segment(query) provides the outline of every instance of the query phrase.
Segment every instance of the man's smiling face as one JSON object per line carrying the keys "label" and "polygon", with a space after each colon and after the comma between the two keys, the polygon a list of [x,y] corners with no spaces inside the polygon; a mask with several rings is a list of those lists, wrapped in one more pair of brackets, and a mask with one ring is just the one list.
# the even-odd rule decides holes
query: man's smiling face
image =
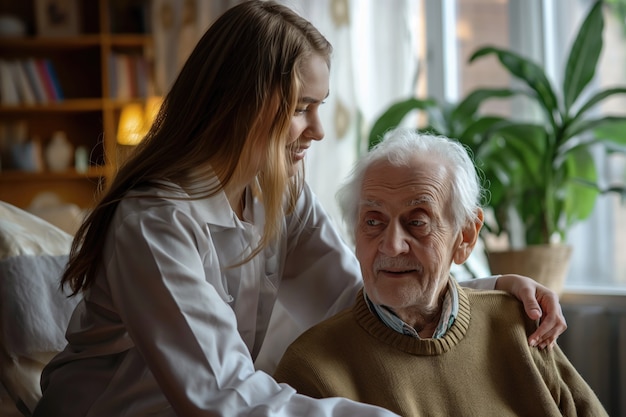
{"label": "man's smiling face", "polygon": [[462,240],[462,233],[453,226],[451,203],[452,194],[449,171],[439,161],[416,156],[408,166],[395,166],[385,161],[376,162],[366,171],[361,191],[359,211],[355,233],[356,241],[356,253],[361,265],[366,293],[374,303],[387,306],[409,324],[416,309],[437,308],[439,295],[445,290],[455,253]]}

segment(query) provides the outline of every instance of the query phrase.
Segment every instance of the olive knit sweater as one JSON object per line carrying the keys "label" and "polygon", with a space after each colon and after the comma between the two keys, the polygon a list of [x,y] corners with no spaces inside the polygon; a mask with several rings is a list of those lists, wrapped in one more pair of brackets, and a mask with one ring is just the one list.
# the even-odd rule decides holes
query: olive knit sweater
{"label": "olive knit sweater", "polygon": [[298,392],[317,398],[339,396],[384,407],[404,416],[584,416],[608,416],[596,396],[558,347],[551,351],[528,347],[527,336],[537,327],[526,315],[520,302],[506,293],[498,291],[478,291],[462,288],[457,285],[459,293],[459,313],[453,325],[442,339],[420,339],[398,333],[384,325],[368,308],[360,293],[354,306],[307,331],[290,346],[277,368],[275,379],[292,385]]}

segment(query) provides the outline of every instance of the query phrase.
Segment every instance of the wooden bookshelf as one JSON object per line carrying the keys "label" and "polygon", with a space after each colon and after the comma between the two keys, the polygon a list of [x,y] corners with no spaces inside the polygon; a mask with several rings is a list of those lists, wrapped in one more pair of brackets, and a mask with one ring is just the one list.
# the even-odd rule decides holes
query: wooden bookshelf
{"label": "wooden bookshelf", "polygon": [[[26,209],[36,196],[44,192],[54,192],[63,201],[88,208],[94,205],[101,190],[114,173],[118,163],[116,155],[120,154],[116,140],[117,125],[122,108],[126,103],[134,101],[144,102],[151,91],[150,86],[140,94],[118,98],[114,90],[115,68],[111,61],[116,54],[131,54],[147,58],[148,71],[147,76],[151,78],[153,40],[149,27],[151,0],[76,0],[79,23],[78,33],[62,36],[50,36],[40,33],[36,16],[38,0],[0,0],[0,15],[17,16],[26,26],[25,36],[0,36],[0,59],[21,61],[30,59],[49,60],[54,67],[63,95],[63,100],[31,103],[0,104],[0,199]],[[64,131],[74,150],[80,146],[87,149],[89,157],[87,171],[78,172],[73,165],[62,171],[51,171],[44,165],[42,171],[36,172],[15,169],[10,148],[17,139],[13,131],[18,123],[26,127],[28,141],[37,138],[42,154],[55,131]],[[153,80],[147,80],[149,86]]]}

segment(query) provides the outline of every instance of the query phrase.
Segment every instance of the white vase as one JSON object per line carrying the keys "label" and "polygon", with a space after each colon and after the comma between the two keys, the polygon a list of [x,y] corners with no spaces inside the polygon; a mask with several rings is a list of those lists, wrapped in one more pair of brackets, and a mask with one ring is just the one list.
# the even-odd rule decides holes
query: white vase
{"label": "white vase", "polygon": [[87,149],[83,146],[78,146],[74,153],[74,164],[76,171],[80,173],[84,173],[88,171],[89,165],[89,155]]}
{"label": "white vase", "polygon": [[45,151],[45,159],[49,170],[54,172],[63,171],[69,168],[72,161],[73,153],[73,145],[68,141],[65,133],[61,131],[57,131],[53,135]]}

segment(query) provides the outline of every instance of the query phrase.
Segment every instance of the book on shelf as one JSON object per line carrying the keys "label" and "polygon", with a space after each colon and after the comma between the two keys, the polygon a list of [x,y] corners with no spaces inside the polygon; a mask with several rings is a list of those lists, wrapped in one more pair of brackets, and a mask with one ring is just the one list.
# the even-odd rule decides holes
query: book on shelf
{"label": "book on shelf", "polygon": [[110,53],[107,61],[109,78],[108,80],[109,82],[109,97],[114,98],[117,96],[118,83],[116,71],[117,72],[116,54]]}
{"label": "book on shelf", "polygon": [[112,53],[109,58],[110,76],[109,85],[110,83],[110,96],[116,99],[125,100],[135,98],[145,98],[148,96],[149,76],[149,71],[148,64],[144,56],[138,54],[116,53]]}
{"label": "book on shelf", "polygon": [[130,73],[128,61],[129,61],[129,56],[125,54],[113,54],[115,66],[116,89],[113,95],[114,98],[124,100],[132,98],[132,91],[131,80],[132,76]]}
{"label": "book on shelf", "polygon": [[34,93],[37,102],[41,104],[47,104],[49,101],[43,81],[39,75],[37,64],[34,58],[29,58],[20,62],[24,69],[26,74]]}
{"label": "book on shelf", "polygon": [[148,90],[149,90],[150,75],[149,66],[148,62],[144,56],[136,56],[134,61],[135,65],[135,69],[137,92],[136,90],[137,97],[142,98],[146,98],[150,95]]}
{"label": "book on shelf", "polygon": [[63,95],[55,69],[51,61],[47,59],[28,58],[19,60],[15,59],[10,60],[4,59],[0,60],[0,102],[4,105],[25,105],[46,104],[52,102],[57,102],[63,99]]}
{"label": "book on shelf", "polygon": [[45,93],[47,98],[49,102],[54,102],[58,101],[58,99],[52,78],[50,74],[46,65],[45,60],[37,59],[35,61],[38,75],[42,81],[44,88]]}
{"label": "book on shelf", "polygon": [[20,103],[28,105],[33,105],[37,102],[33,88],[30,83],[25,70],[21,64],[21,61],[15,60],[10,62],[12,73],[17,90],[20,101]]}
{"label": "book on shelf", "polygon": [[53,88],[56,100],[60,101],[64,99],[64,97],[58,77],[54,66],[49,59],[44,59],[44,66],[49,77],[52,83]]}
{"label": "book on shelf", "polygon": [[12,64],[8,61],[0,58],[0,104],[11,106],[20,104],[20,99],[12,68]]}

